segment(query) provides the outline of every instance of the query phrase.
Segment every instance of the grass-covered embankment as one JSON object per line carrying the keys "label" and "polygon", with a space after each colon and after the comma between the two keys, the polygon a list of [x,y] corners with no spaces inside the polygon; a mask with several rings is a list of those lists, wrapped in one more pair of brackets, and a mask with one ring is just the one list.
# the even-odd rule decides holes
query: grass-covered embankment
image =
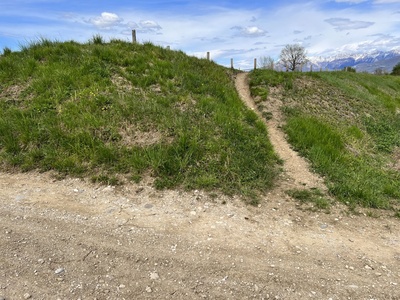
{"label": "grass-covered embankment", "polygon": [[20,52],[11,52],[6,48],[0,58],[0,156],[2,169],[54,171],[61,175],[89,177],[93,180],[114,184],[127,180],[139,181],[149,174],[155,178],[155,185],[159,188],[183,187],[220,190],[224,192],[252,196],[265,191],[272,186],[277,173],[277,158],[268,140],[266,128],[253,112],[247,109],[240,100],[236,92],[228,70],[204,59],[191,58],[179,51],[172,51],[149,44],[132,44],[117,40],[106,43],[97,35],[89,43],[57,42],[43,39],[22,48]]}
{"label": "grass-covered embankment", "polygon": [[275,92],[274,97],[280,97],[283,102],[282,109],[286,117],[285,131],[288,135],[289,141],[299,152],[310,160],[314,169],[326,178],[330,193],[337,198],[351,206],[358,205],[375,208],[387,208],[400,209],[400,77],[342,72],[284,73],[267,70],[259,70],[251,73],[251,89],[254,96],[261,96],[260,106],[268,111],[268,97],[272,90],[271,87],[279,87],[279,93]]}

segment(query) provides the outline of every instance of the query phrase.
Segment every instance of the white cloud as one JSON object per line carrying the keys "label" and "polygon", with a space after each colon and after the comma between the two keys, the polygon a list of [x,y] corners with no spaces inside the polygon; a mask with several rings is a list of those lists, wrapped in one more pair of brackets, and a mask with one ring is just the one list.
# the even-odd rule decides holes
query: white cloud
{"label": "white cloud", "polygon": [[369,1],[367,0],[335,0],[335,2],[340,3],[344,3],[357,4]]}
{"label": "white cloud", "polygon": [[328,18],[330,19],[325,19],[325,23],[326,22],[333,26],[337,31],[350,30],[354,30],[366,28],[371,26],[374,25],[374,22],[360,21],[353,21],[349,19],[345,18]]}
{"label": "white cloud", "polygon": [[116,14],[107,12],[103,12],[102,14],[101,12],[101,16],[89,19],[89,22],[99,28],[104,29],[109,29],[113,27],[117,26],[121,24],[123,20]]}
{"label": "white cloud", "polygon": [[140,28],[144,31],[148,31],[152,32],[161,30],[162,28],[157,22],[150,20],[143,20],[139,22],[139,24]]}
{"label": "white cloud", "polygon": [[374,0],[374,3],[377,4],[386,4],[395,3],[399,3],[399,0]]}
{"label": "white cloud", "polygon": [[268,32],[256,26],[243,27],[239,26],[235,26],[230,29],[232,29],[237,31],[237,34],[235,34],[239,36],[250,37],[258,37],[265,36],[267,33]]}

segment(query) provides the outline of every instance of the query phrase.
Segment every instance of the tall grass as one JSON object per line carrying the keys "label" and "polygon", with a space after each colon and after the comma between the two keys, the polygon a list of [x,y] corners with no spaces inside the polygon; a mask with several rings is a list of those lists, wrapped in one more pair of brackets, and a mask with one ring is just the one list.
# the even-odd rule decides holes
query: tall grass
{"label": "tall grass", "polygon": [[188,188],[216,189],[231,194],[240,194],[252,199],[272,186],[277,173],[277,158],[268,140],[266,128],[241,102],[234,88],[230,71],[207,60],[190,57],[179,51],[172,51],[150,44],[132,44],[118,40],[107,42],[97,35],[87,43],[59,42],[42,39],[22,47],[20,52],[8,53],[0,58],[0,78],[3,88],[0,94],[0,155],[2,169],[57,171],[60,176],[89,176],[95,181],[110,183],[121,183],[127,180],[140,181],[142,177],[149,174],[155,178],[155,186],[159,188],[183,187]]}
{"label": "tall grass", "polygon": [[[286,121],[284,128],[290,142],[299,152],[310,160],[314,169],[326,178],[331,194],[347,204],[378,208],[397,208],[400,203],[400,172],[391,167],[397,158],[394,153],[400,146],[400,120],[398,112],[400,108],[400,83],[398,78],[391,76],[377,76],[369,74],[358,74],[346,72],[296,73],[289,75],[271,71],[259,71],[252,74],[253,86],[260,86],[260,82],[267,87],[277,84],[281,86],[281,94]],[[284,84],[290,80],[290,84]]]}

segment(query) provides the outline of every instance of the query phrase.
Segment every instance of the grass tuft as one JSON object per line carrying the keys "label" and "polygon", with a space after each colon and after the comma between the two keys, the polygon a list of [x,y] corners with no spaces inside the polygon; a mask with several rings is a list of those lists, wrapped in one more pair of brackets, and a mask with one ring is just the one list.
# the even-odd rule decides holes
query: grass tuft
{"label": "grass tuft", "polygon": [[286,191],[287,194],[293,198],[297,200],[302,204],[311,204],[313,205],[312,209],[317,210],[326,210],[326,212],[329,212],[329,209],[331,205],[331,203],[321,191],[317,189],[305,190],[307,189],[293,189],[295,190],[290,190]]}

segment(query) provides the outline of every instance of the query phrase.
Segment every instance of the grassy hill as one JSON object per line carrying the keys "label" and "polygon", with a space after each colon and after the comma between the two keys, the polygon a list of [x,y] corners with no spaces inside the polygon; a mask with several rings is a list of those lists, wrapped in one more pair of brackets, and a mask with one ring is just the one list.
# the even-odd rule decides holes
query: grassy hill
{"label": "grassy hill", "polygon": [[[40,40],[23,47],[16,53],[5,48],[0,58],[0,169],[10,171],[54,171],[57,177],[70,176],[88,177],[93,181],[112,185],[151,178],[156,188],[173,188],[202,189],[240,195],[250,203],[257,203],[257,195],[263,194],[273,186],[280,169],[280,160],[275,154],[267,137],[267,129],[254,113],[246,108],[239,98],[232,80],[233,71],[206,60],[187,56],[182,52],[169,50],[150,44],[133,44],[118,40],[105,41],[99,36],[95,36],[86,44]],[[284,128],[293,147],[310,160],[314,169],[325,178],[331,195],[352,207],[359,205],[367,207],[393,209],[400,217],[400,77],[340,72],[284,73],[258,69],[250,74],[251,91],[264,115],[268,119],[268,98],[277,96],[282,100],[286,124]]]}
{"label": "grassy hill", "polygon": [[339,72],[291,73],[282,73],[266,70],[259,70],[251,74],[251,90],[258,103],[260,109],[264,111],[264,115],[268,115],[268,98],[277,96],[283,103],[282,109],[286,119],[284,129],[293,147],[310,160],[314,169],[325,177],[330,192],[333,196],[352,207],[359,205],[367,207],[393,209],[400,218],[400,77],[392,76],[380,76],[361,73]]}
{"label": "grassy hill", "polygon": [[251,201],[271,187],[278,173],[277,158],[267,138],[266,128],[253,112],[248,110],[240,100],[235,90],[230,71],[207,60],[190,57],[179,51],[172,51],[150,44],[133,44],[117,40],[105,43],[100,36],[94,36],[88,43],[60,42],[42,39],[25,46],[17,53],[5,48],[0,60],[0,166],[2,170],[27,171],[31,170],[54,171],[60,176],[74,176],[89,177],[95,182],[117,184],[132,180],[138,182],[146,177],[153,178],[156,188],[180,188],[218,190],[231,194],[239,194]]}

